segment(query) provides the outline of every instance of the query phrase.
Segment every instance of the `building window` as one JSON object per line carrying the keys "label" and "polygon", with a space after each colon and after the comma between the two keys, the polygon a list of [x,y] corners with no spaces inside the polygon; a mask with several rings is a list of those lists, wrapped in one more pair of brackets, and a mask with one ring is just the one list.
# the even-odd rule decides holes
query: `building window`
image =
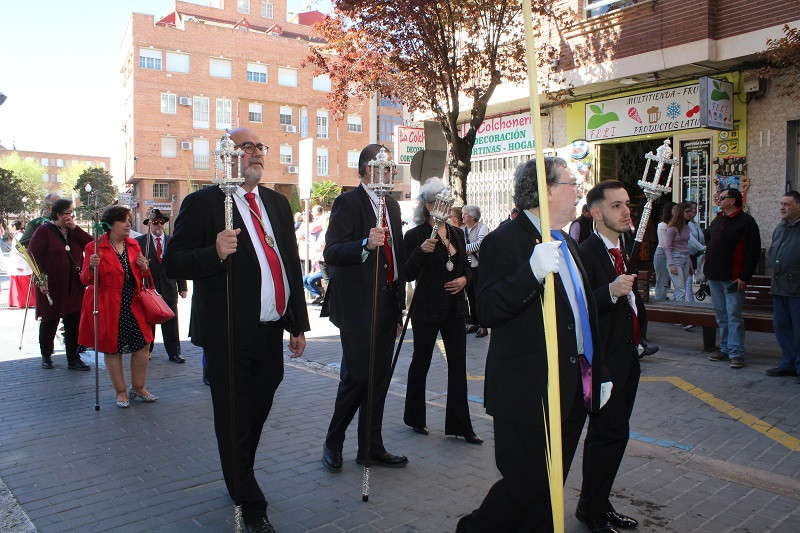
{"label": "building window", "polygon": [[219,130],[232,129],[232,101],[227,99],[216,99],[216,129]]}
{"label": "building window", "polygon": [[240,13],[246,14],[250,14],[250,0],[237,0],[237,11]]}
{"label": "building window", "polygon": [[201,186],[201,185],[195,182],[190,182],[189,187],[189,192],[191,193],[200,190]]}
{"label": "building window", "polygon": [[228,78],[232,78],[232,61],[224,59],[212,58],[210,60],[210,77]]}
{"label": "building window", "polygon": [[190,58],[189,54],[174,52],[166,52],[166,70],[170,72],[185,73],[190,73]]}
{"label": "building window", "polygon": [[161,114],[176,114],[176,95],[169,93],[161,93]]}
{"label": "building window", "polygon": [[263,112],[262,104],[256,103],[249,103],[248,118],[249,122],[255,122],[260,123],[262,122]]}
{"label": "building window", "polygon": [[312,84],[313,89],[322,91],[331,92],[331,79],[329,74],[323,74],[318,76],[313,77]]}
{"label": "building window", "polygon": [[274,4],[269,1],[262,1],[261,6],[261,15],[262,17],[271,19],[274,18]]}
{"label": "building window", "polygon": [[139,62],[140,68],[158,70],[162,70],[162,53],[160,50],[144,49],[140,49]]}
{"label": "building window", "polygon": [[177,155],[177,139],[174,137],[161,137],[161,156],[164,157],[175,158]]}
{"label": "building window", "polygon": [[153,183],[153,198],[164,199],[169,198],[169,183]]}
{"label": "building window", "polygon": [[284,68],[278,67],[278,85],[296,87],[298,84],[298,72],[296,69],[288,68]]}
{"label": "building window", "polygon": [[56,166],[59,167],[63,167],[64,165],[64,160],[62,159],[57,159],[57,163]]}
{"label": "building window", "polygon": [[381,116],[380,121],[380,125],[379,142],[393,142],[393,137],[395,126],[402,125],[402,118],[395,116]]}
{"label": "building window", "polygon": [[317,176],[327,176],[329,172],[328,155],[328,148],[317,148]]}
{"label": "building window", "polygon": [[301,138],[308,138],[308,109],[304,107],[300,109],[300,132]]}
{"label": "building window", "polygon": [[349,150],[347,153],[347,164],[348,168],[358,168],[358,163],[360,155],[360,152],[356,150]]}
{"label": "building window", "polygon": [[280,125],[289,125],[293,124],[293,108],[285,106],[280,106]]}
{"label": "building window", "polygon": [[50,175],[47,173],[46,173],[42,175],[42,179],[45,183],[46,182],[50,180]]}
{"label": "building window", "polygon": [[48,167],[49,165],[49,158],[41,158],[41,165],[45,167]]}
{"label": "building window", "polygon": [[209,98],[205,97],[193,97],[193,127],[206,129],[210,128],[209,104]]}
{"label": "building window", "polygon": [[348,131],[351,132],[358,132],[358,133],[362,132],[362,117],[355,115],[348,115]]}
{"label": "building window", "polygon": [[322,139],[329,139],[328,128],[328,114],[327,110],[318,110],[317,113],[316,124],[317,122],[317,130],[316,137]]}
{"label": "building window", "polygon": [[291,165],[293,162],[293,147],[288,145],[283,145],[285,146],[280,146],[280,164]]}
{"label": "building window", "polygon": [[247,63],[247,80],[250,81],[257,82],[266,83],[268,79],[267,76],[267,66],[265,65],[254,63]]}
{"label": "building window", "polygon": [[202,138],[195,138],[193,144],[193,152],[194,170],[207,170],[210,168],[209,145],[209,140]]}
{"label": "building window", "polygon": [[626,0],[622,1],[616,0],[584,0],[584,9],[585,19],[602,15],[610,11],[633,5],[637,3],[637,0]]}
{"label": "building window", "polygon": [[58,182],[62,182],[62,178],[60,174],[56,174],[58,175],[54,175],[55,181]]}

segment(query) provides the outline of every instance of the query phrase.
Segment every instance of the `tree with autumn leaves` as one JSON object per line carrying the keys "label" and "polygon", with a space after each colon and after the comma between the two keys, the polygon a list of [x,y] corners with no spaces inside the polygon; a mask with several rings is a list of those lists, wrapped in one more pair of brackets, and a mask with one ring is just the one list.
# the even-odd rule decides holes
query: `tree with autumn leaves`
{"label": "tree with autumn leaves", "polygon": [[767,49],[762,55],[768,64],[758,72],[762,77],[774,79],[781,96],[789,96],[795,98],[800,98],[800,93],[797,88],[800,84],[800,29],[786,25],[782,29],[784,37],[767,40]]}
{"label": "tree with autumn leaves", "polygon": [[[402,103],[411,111],[429,111],[440,124],[449,149],[448,167],[457,205],[466,202],[466,180],[471,168],[471,156],[478,128],[484,120],[488,103],[496,87],[502,82],[522,83],[526,78],[525,44],[520,2],[516,0],[447,0],[432,2],[428,0],[333,0],[334,12],[314,27],[322,42],[312,47],[308,60],[320,73],[329,74],[332,84],[330,98],[332,114],[336,117],[344,116],[350,98],[368,99],[377,91]],[[569,13],[555,11],[554,2],[532,0],[534,18],[543,23],[563,24]],[[556,52],[544,44],[538,52],[541,63]],[[466,111],[468,116],[462,130],[458,115]]]}

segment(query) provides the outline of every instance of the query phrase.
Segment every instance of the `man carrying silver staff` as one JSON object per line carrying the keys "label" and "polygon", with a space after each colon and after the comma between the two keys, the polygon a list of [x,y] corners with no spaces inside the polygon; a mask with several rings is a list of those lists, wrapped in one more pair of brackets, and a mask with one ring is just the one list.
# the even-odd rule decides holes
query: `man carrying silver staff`
{"label": "man carrying silver staff", "polygon": [[[369,144],[360,154],[358,169],[361,183],[358,187],[339,196],[333,204],[326,239],[324,258],[330,270],[330,282],[323,304],[322,316],[330,316],[331,322],[339,328],[343,353],[339,386],[333,414],[323,449],[323,464],[335,473],[342,469],[342,453],[346,429],[359,410],[357,462],[362,463],[366,452],[369,372],[373,300],[373,291],[376,263],[379,267],[377,294],[376,332],[370,453],[370,463],[390,467],[403,467],[409,462],[405,456],[394,455],[386,451],[381,434],[384,405],[391,377],[391,359],[394,340],[402,328],[401,304],[405,301],[404,278],[405,259],[402,243],[401,217],[399,203],[389,195],[385,196],[385,216],[380,227],[375,227],[381,201],[369,186],[372,173],[383,171],[368,166],[383,147],[378,144]],[[391,165],[384,171],[395,173],[396,169]]]}
{"label": "man carrying silver staff", "polygon": [[[304,332],[310,330],[303,289],[300,262],[289,201],[279,193],[258,185],[262,175],[267,149],[252,130],[241,128],[230,132],[230,138],[242,153],[241,165],[244,182],[233,191],[233,229],[225,229],[224,192],[218,187],[209,187],[188,195],[181,205],[170,246],[166,248],[164,258],[168,278],[194,280],[191,332],[192,342],[204,349],[210,376],[215,428],[223,473],[229,494],[241,506],[246,531],[274,532],[266,516],[267,502],[256,480],[253,468],[257,446],[277,388],[283,376],[283,330],[290,333],[289,347],[293,357],[301,356],[306,344]],[[232,439],[228,360],[227,311],[228,305],[227,264],[233,269],[234,370],[236,442]]]}

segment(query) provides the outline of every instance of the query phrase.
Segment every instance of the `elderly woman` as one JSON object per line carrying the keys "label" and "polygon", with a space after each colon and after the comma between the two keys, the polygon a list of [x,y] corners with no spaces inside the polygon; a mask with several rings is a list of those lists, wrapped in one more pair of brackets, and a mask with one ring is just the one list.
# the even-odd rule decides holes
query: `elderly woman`
{"label": "elderly woman", "polygon": [[408,281],[417,280],[414,302],[409,310],[414,334],[414,351],[409,371],[405,407],[404,422],[416,432],[425,435],[430,434],[426,424],[425,398],[426,380],[437,336],[441,332],[447,356],[448,372],[448,387],[445,426],[445,435],[464,436],[468,443],[481,444],[483,439],[475,435],[469,415],[466,376],[466,333],[463,326],[467,312],[464,289],[471,274],[467,261],[464,234],[447,223],[440,224],[435,237],[431,238],[434,221],[430,215],[435,197],[445,186],[439,178],[431,178],[422,186],[414,215],[414,221],[417,225],[404,235],[404,245],[406,256],[406,277]]}
{"label": "elderly woman", "polygon": [[466,329],[467,333],[476,333],[476,337],[483,337],[487,335],[487,329],[481,326],[477,317],[474,285],[478,278],[479,266],[479,251],[483,239],[488,233],[488,227],[480,221],[481,217],[481,211],[479,207],[474,205],[465,205],[462,209],[464,226],[462,227],[466,236],[466,248],[469,263],[472,273],[472,279],[467,287],[467,296],[469,300],[470,308],[470,321],[471,325]]}
{"label": "elderly woman", "polygon": [[[94,242],[87,244],[81,279],[89,287],[84,294],[79,336],[79,343],[86,346],[94,346],[93,295],[94,270],[98,272],[98,350],[103,352],[106,369],[116,393],[117,407],[128,408],[130,400],[138,398],[146,402],[155,402],[158,398],[147,391],[145,385],[149,354],[149,344],[153,339],[153,333],[138,305],[133,304],[142,287],[142,277],[148,272],[148,265],[136,240],[130,237],[132,216],[130,210],[123,206],[111,206],[102,214],[101,221],[107,225],[106,233],[100,238],[97,251]],[[131,354],[131,389],[127,393],[122,358],[122,354]]]}

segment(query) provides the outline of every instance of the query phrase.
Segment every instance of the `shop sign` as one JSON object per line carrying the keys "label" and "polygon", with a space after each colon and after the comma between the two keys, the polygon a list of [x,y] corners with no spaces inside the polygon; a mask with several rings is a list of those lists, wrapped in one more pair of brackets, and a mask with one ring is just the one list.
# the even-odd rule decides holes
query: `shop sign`
{"label": "shop sign", "polygon": [[128,206],[132,205],[133,196],[132,193],[119,193],[117,199],[118,197],[118,203],[122,205],[128,205]]}
{"label": "shop sign", "polygon": [[394,158],[395,162],[399,165],[410,165],[414,155],[425,148],[425,141],[424,128],[420,127],[414,127],[398,126],[395,136],[397,140],[395,144],[396,152]]}
{"label": "shop sign", "polygon": [[699,82],[700,104],[700,125],[707,128],[728,131],[733,130],[733,116],[734,108],[733,101],[734,91],[732,83],[724,80],[719,80],[708,77],[700,77]]}
{"label": "shop sign", "polygon": [[[534,150],[535,146],[532,123],[530,112],[526,112],[517,114],[499,117],[486,118],[477,131],[476,140],[472,152],[472,159],[482,159],[517,152]],[[465,136],[469,127],[469,123],[463,123],[461,127],[461,136]]]}
{"label": "shop sign", "polygon": [[152,203],[152,209],[158,209],[162,211],[172,211],[172,203],[168,202],[156,202]]}
{"label": "shop sign", "polygon": [[650,134],[657,134],[701,127],[701,107],[699,101],[699,83],[613,99],[588,103],[585,107],[585,138],[589,141],[594,141]]}

